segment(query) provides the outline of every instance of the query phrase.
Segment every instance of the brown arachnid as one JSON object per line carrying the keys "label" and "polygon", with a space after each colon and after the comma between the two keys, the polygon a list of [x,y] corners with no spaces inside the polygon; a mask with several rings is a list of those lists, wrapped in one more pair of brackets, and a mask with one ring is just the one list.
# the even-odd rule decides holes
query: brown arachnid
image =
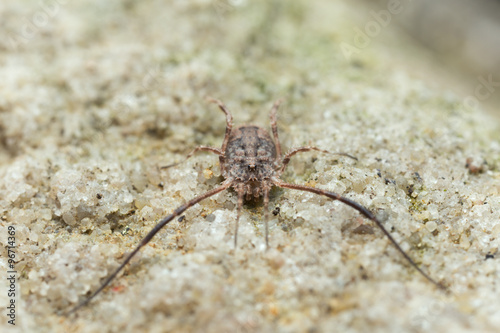
{"label": "brown arachnid", "polygon": [[[133,251],[128,255],[124,261],[104,282],[92,295],[65,314],[73,313],[90,302],[94,298],[108,285],[136,254],[145,245],[166,225],[189,208],[203,200],[232,187],[237,194],[238,199],[237,212],[234,235],[234,244],[236,248],[239,217],[244,200],[249,200],[263,196],[265,229],[265,240],[267,249],[269,234],[268,223],[269,213],[268,209],[270,189],[274,186],[290,189],[305,191],[324,196],[342,202],[356,210],[377,225],[407,261],[412,266],[426,279],[441,289],[447,289],[434,280],[419,267],[400,246],[373,213],[356,202],[332,192],[308,186],[283,182],[280,178],[291,158],[298,153],[312,150],[326,153],[330,152],[315,147],[309,146],[294,148],[283,156],[277,130],[277,111],[281,101],[275,102],[270,113],[271,125],[273,139],[265,129],[250,125],[243,125],[233,128],[232,115],[220,100],[210,99],[212,103],[216,103],[226,116],[226,130],[221,148],[202,146],[196,148],[186,156],[186,160],[198,151],[207,151],[219,155],[221,173],[225,180],[217,187],[192,199],[174,210],[172,214],[165,217],[147,234]],[[344,153],[334,153],[352,158],[356,158]],[[168,167],[178,165],[178,163],[167,166]]]}

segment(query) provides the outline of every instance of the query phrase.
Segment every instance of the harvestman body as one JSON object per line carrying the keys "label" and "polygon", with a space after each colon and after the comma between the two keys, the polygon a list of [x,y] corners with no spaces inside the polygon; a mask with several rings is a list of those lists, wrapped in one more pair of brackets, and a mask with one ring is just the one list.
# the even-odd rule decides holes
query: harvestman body
{"label": "harvestman body", "polygon": [[[419,268],[374,215],[369,210],[357,203],[332,192],[308,186],[287,183],[279,179],[289,162],[291,157],[298,153],[313,150],[328,153],[327,151],[311,146],[294,148],[282,157],[281,147],[277,131],[276,114],[281,101],[275,102],[270,114],[273,139],[267,131],[257,126],[243,125],[233,129],[232,115],[220,100],[210,99],[211,102],[216,103],[226,116],[226,132],[221,148],[201,146],[193,150],[186,158],[191,157],[196,151],[206,151],[214,153],[219,156],[221,171],[222,175],[225,179],[221,185],[203,194],[192,199],[174,210],[174,212],[161,220],[126,258],[123,262],[104,282],[92,295],[65,314],[71,314],[87,304],[105,288],[137,253],[146,244],[166,225],[189,208],[203,200],[232,187],[236,192],[238,197],[237,216],[234,235],[234,243],[236,248],[237,242],[238,224],[243,201],[263,197],[265,217],[265,231],[266,249],[268,246],[269,233],[268,224],[268,216],[269,192],[273,186],[310,192],[340,201],[350,206],[375,223],[403,256],[422,276],[435,285],[442,289],[447,289],[434,280]],[[335,153],[352,158],[356,158],[344,153]],[[168,167],[178,165],[178,163],[167,166]]]}

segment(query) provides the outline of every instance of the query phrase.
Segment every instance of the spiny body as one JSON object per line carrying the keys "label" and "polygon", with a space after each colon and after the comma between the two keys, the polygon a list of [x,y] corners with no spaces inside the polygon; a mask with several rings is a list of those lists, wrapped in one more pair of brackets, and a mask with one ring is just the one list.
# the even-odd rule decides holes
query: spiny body
{"label": "spiny body", "polygon": [[275,175],[278,165],[276,155],[276,147],[268,132],[260,127],[248,125],[243,125],[235,128],[229,137],[227,147],[224,153],[225,157],[225,162],[222,166],[222,173],[225,179],[234,179],[234,183],[233,187],[237,193],[244,195],[246,200],[261,197],[266,189],[268,192],[272,186],[271,178]]}

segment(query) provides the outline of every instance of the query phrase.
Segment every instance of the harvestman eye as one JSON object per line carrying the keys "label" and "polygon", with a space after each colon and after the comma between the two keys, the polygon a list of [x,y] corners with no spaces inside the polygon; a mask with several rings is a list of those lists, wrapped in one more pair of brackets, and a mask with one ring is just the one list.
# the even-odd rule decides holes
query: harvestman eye
{"label": "harvestman eye", "polygon": [[[108,285],[114,280],[117,275],[139,251],[146,244],[166,225],[189,208],[203,200],[232,187],[237,194],[238,200],[234,234],[234,246],[237,246],[238,225],[243,201],[263,196],[266,248],[269,248],[269,230],[268,226],[269,212],[269,192],[273,186],[309,192],[337,200],[351,207],[376,224],[405,259],[412,266],[427,280],[439,288],[445,290],[444,286],[437,282],[421,269],[401,247],[370,210],[355,202],[332,192],[304,185],[292,184],[284,182],[280,178],[291,158],[299,152],[315,151],[345,156],[353,159],[357,158],[345,153],[333,153],[311,146],[300,147],[292,149],[287,153],[282,155],[277,128],[277,111],[281,102],[280,100],[275,102],[270,113],[271,126],[273,138],[265,129],[255,126],[247,125],[237,126],[233,130],[232,115],[221,101],[214,99],[208,99],[213,103],[217,104],[226,116],[226,130],[221,148],[202,146],[196,148],[188,154],[184,161],[200,150],[218,154],[224,181],[217,187],[192,199],[174,210],[172,214],[165,217],[146,235],[132,252],[128,255],[124,261],[102,284],[93,294],[65,314],[68,315],[73,313],[90,302]],[[175,166],[181,163],[176,163],[163,168]],[[266,155],[270,158],[261,158]]]}

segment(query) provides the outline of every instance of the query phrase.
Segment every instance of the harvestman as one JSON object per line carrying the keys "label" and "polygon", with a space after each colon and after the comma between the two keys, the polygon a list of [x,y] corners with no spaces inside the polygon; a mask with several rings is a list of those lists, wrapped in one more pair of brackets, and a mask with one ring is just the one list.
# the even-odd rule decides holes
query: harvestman
{"label": "harvestman", "polygon": [[[287,183],[279,179],[292,157],[300,152],[317,151],[325,153],[330,152],[311,146],[300,147],[292,149],[282,157],[281,147],[277,129],[277,113],[281,100],[275,101],[270,114],[271,125],[274,142],[268,132],[262,128],[250,125],[242,125],[233,129],[232,115],[221,101],[210,98],[210,102],[216,103],[226,116],[226,131],[221,148],[202,146],[195,148],[186,158],[190,158],[196,151],[206,151],[218,154],[222,175],[225,179],[221,185],[192,199],[174,210],[174,212],[164,218],[146,235],[135,249],[128,255],[124,261],[104,282],[92,295],[71,310],[66,314],[71,314],[87,304],[94,298],[108,285],[136,254],[145,245],[166,225],[189,208],[203,200],[232,187],[237,194],[238,199],[237,212],[234,235],[234,245],[237,245],[238,224],[243,201],[263,196],[266,248],[268,248],[269,231],[268,224],[269,213],[268,208],[270,191],[273,186],[310,192],[343,202],[356,210],[377,225],[406,260],[424,277],[433,284],[442,289],[447,289],[434,280],[419,267],[400,246],[375,216],[366,208],[351,200],[329,191],[303,185]],[[350,158],[356,158],[344,153],[333,153],[346,156]],[[178,163],[167,166],[168,167],[178,165]]]}

